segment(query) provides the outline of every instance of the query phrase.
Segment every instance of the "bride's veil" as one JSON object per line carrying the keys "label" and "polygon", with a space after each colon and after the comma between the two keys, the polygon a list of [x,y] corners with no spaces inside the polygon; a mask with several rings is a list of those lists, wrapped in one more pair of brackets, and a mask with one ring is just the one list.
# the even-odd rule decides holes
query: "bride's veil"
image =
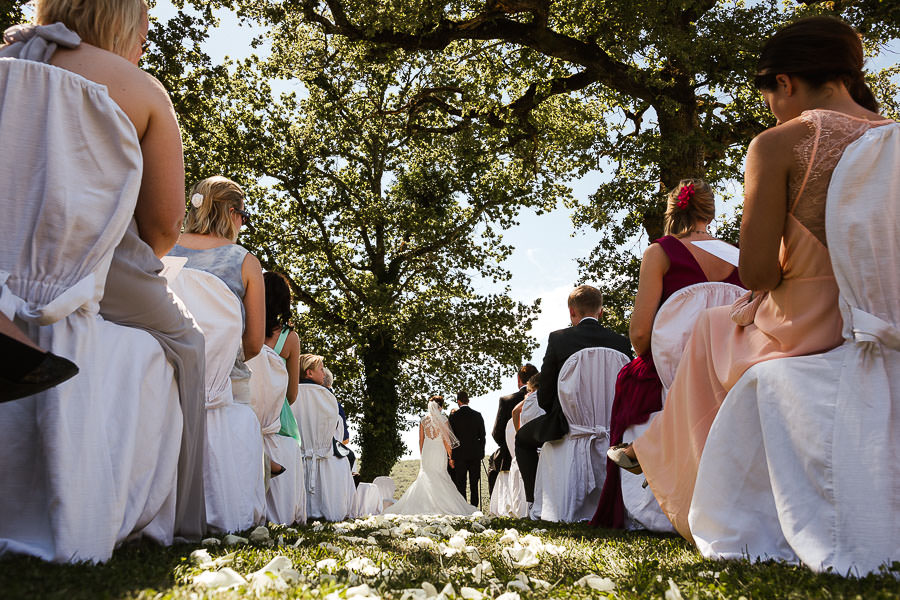
{"label": "bride's veil", "polygon": [[427,417],[430,417],[431,425],[438,430],[443,438],[449,442],[451,448],[456,448],[461,444],[454,434],[449,424],[449,420],[441,411],[441,407],[437,402],[429,401]]}

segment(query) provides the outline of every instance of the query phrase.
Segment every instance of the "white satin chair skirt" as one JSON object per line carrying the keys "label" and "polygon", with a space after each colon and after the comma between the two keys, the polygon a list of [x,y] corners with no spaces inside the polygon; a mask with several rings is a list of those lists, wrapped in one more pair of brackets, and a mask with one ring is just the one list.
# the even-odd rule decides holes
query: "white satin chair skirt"
{"label": "white satin chair skirt", "polygon": [[[676,532],[669,520],[662,511],[649,486],[643,487],[645,479],[643,474],[636,475],[623,469],[620,471],[622,495],[626,512],[625,517],[625,523],[626,529],[634,530],[643,529],[659,532]],[[630,442],[644,433],[658,413],[654,413],[646,423],[629,427],[623,434],[624,442]]]}
{"label": "white satin chair skirt", "polygon": [[267,447],[270,459],[285,467],[285,472],[270,480],[266,498],[266,509],[267,519],[273,523],[289,525],[296,523],[305,524],[307,519],[307,505],[305,487],[305,474],[301,448],[298,442],[294,438],[277,435],[266,436]]}
{"label": "white satin chair skirt", "polygon": [[24,326],[31,338],[54,353],[76,359],[81,372],[74,378],[40,394],[0,405],[0,438],[3,442],[0,465],[0,552],[23,553],[58,562],[108,560],[117,544],[142,535],[163,544],[172,543],[175,514],[175,483],[183,420],[173,371],[157,342],[146,332],[106,322],[95,314],[80,311],[51,326]]}
{"label": "white satin chair skirt", "polygon": [[232,532],[242,530],[263,523],[266,513],[266,500],[264,480],[263,445],[259,422],[253,410],[247,404],[230,403],[207,409],[207,446],[204,458],[204,480],[206,499],[207,520],[210,527],[222,532]]}

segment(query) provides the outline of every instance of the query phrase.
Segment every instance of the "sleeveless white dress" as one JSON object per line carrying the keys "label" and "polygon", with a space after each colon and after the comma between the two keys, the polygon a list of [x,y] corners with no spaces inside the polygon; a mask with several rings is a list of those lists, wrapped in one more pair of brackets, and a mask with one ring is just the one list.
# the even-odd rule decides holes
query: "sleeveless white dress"
{"label": "sleeveless white dress", "polygon": [[448,456],[438,427],[434,426],[430,415],[426,415],[421,422],[425,437],[421,452],[420,470],[415,481],[397,502],[388,508],[384,513],[410,514],[470,515],[476,511],[475,507],[467,503],[464,497],[460,495],[447,470]]}

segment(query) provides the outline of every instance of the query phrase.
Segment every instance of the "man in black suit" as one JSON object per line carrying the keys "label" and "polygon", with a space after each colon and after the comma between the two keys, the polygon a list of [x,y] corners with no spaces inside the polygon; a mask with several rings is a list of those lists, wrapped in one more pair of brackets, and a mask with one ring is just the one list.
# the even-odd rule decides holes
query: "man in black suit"
{"label": "man in black suit", "polygon": [[570,356],[582,349],[593,347],[608,347],[631,356],[630,343],[626,338],[600,325],[599,320],[602,313],[602,292],[593,286],[580,285],[570,293],[568,300],[571,327],[555,331],[550,334],[541,372],[541,386],[538,392],[538,403],[547,413],[522,426],[517,433],[515,446],[517,462],[523,479],[530,516],[531,507],[534,500],[534,490],[538,461],[538,449],[546,442],[560,439],[569,431],[569,425],[561,408],[558,395],[558,378],[561,367]]}
{"label": "man in black suit", "polygon": [[453,412],[449,417],[450,425],[459,442],[459,446],[453,449],[452,454],[454,465],[454,478],[457,489],[464,498],[467,472],[470,485],[470,503],[474,506],[479,506],[478,484],[480,477],[481,462],[485,453],[485,427],[483,419],[479,412],[475,411],[468,406],[469,402],[468,394],[464,391],[460,391],[457,395],[457,402],[459,409]]}
{"label": "man in black suit", "polygon": [[511,466],[511,455],[506,442],[506,427],[511,417],[513,408],[523,401],[526,395],[526,383],[532,376],[538,372],[534,365],[527,363],[520,368],[517,374],[517,379],[519,390],[511,394],[500,397],[498,409],[492,432],[492,437],[499,447],[495,455],[494,468],[490,470],[488,475],[489,483],[489,493],[493,492],[494,483],[500,471],[509,471]]}

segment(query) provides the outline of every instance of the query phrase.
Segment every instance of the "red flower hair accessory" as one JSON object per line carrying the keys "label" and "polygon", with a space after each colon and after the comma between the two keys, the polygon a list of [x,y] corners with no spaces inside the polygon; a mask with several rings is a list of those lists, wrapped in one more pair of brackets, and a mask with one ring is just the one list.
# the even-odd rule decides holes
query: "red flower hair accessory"
{"label": "red flower hair accessory", "polygon": [[678,209],[685,210],[688,208],[690,201],[693,198],[695,191],[693,182],[683,186],[679,192],[676,205]]}

